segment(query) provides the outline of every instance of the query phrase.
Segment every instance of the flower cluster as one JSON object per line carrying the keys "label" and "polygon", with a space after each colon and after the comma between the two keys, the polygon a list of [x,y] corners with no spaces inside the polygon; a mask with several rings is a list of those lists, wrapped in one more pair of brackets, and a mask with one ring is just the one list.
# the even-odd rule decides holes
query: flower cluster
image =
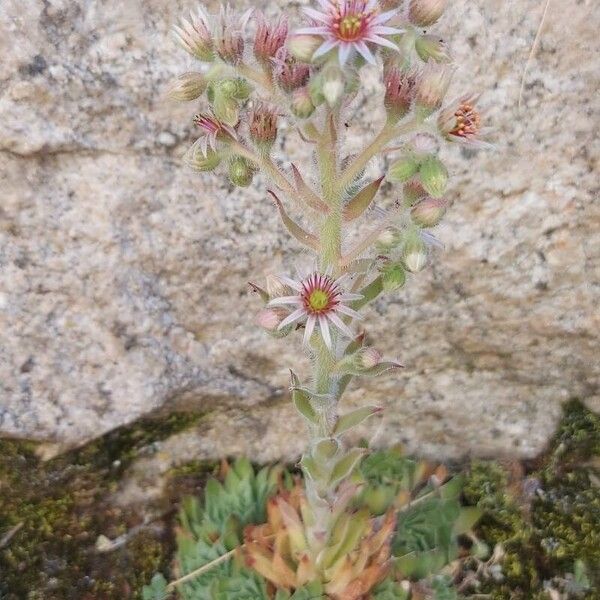
{"label": "flower cluster", "polygon": [[[200,9],[173,29],[177,43],[204,66],[177,79],[168,92],[172,99],[200,104],[193,122],[200,135],[186,155],[186,163],[200,172],[224,168],[233,186],[248,187],[260,171],[270,185],[268,191],[285,230],[314,257],[310,271],[304,277],[270,276],[264,288],[251,284],[265,304],[256,321],[272,337],[303,336],[303,346],[313,364],[313,385],[306,388],[292,375],[292,401],[309,426],[311,444],[301,463],[306,477],[308,507],[302,509],[307,549],[317,578],[321,554],[333,538],[340,492],[351,496],[349,482],[363,454],[362,449],[346,449],[341,436],[352,427],[381,412],[379,407],[366,407],[345,415],[338,414],[339,398],[353,377],[372,376],[402,366],[395,360],[385,360],[360,329],[361,311],[381,295],[396,293],[433,259],[432,249],[441,245],[432,232],[446,214],[449,173],[438,153],[442,144],[450,141],[482,147],[485,130],[476,95],[463,92],[455,102],[446,99],[454,71],[450,51],[434,29],[446,8],[446,0],[408,0],[401,9],[393,0],[316,0],[317,4],[303,9],[305,23],[291,29],[287,18],[273,19],[257,10],[237,14],[228,6],[213,16]],[[343,151],[346,122],[356,96],[362,93],[362,69],[378,73],[385,91],[378,99],[386,123],[359,153],[349,156]],[[298,132],[298,138],[312,150],[313,162],[301,167],[273,155],[285,145],[277,143],[283,128]],[[379,156],[390,157],[386,171],[373,181],[365,177],[366,167]],[[379,575],[356,598],[366,596]],[[382,189],[393,198],[380,202]],[[350,226],[354,235],[345,235]]]}

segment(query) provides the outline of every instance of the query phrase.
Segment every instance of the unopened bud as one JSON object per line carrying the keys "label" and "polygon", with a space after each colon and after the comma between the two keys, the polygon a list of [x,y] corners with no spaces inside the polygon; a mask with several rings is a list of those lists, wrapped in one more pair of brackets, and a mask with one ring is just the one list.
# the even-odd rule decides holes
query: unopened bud
{"label": "unopened bud", "polygon": [[379,364],[382,360],[382,356],[380,352],[373,347],[365,347],[360,349],[357,353],[358,365],[359,368],[367,370],[371,369]]}
{"label": "unopened bud", "polygon": [[243,31],[252,13],[252,9],[248,11],[241,16],[236,15],[229,7],[222,7],[219,17],[218,31],[215,37],[215,49],[220,58],[225,62],[232,65],[237,65],[242,60],[245,45]]}
{"label": "unopened bud", "polygon": [[222,122],[228,125],[233,126],[237,125],[239,118],[239,104],[235,99],[226,93],[223,92],[220,87],[217,87],[212,95],[212,104],[214,115]]}
{"label": "unopened bud", "polygon": [[381,270],[381,274],[383,285],[383,289],[387,292],[391,292],[397,290],[405,284],[406,278],[404,267],[399,263],[393,262],[391,263],[386,263]]}
{"label": "unopened bud", "polygon": [[440,107],[448,89],[452,75],[451,69],[430,60],[425,67],[419,77],[416,87],[416,101],[421,118],[426,118],[434,112]]}
{"label": "unopened bud", "polygon": [[256,170],[251,166],[245,158],[236,156],[230,160],[228,174],[231,182],[235,185],[241,187],[248,187],[252,182]]}
{"label": "unopened bud", "polygon": [[315,35],[292,35],[288,43],[288,47],[291,53],[299,62],[310,63],[314,53],[322,44],[322,38]]}
{"label": "unopened bud", "polygon": [[324,97],[327,103],[331,106],[335,106],[341,98],[344,92],[345,83],[342,70],[335,64],[331,64],[326,66],[322,73],[323,78],[322,91]]}
{"label": "unopened bud", "polygon": [[384,79],[385,91],[384,104],[388,114],[388,118],[395,122],[403,118],[410,111],[415,95],[415,72],[403,70],[398,67],[394,66],[387,66],[384,72]]}
{"label": "unopened bud", "polygon": [[280,48],[275,63],[276,66],[275,71],[277,82],[286,92],[291,92],[303,86],[307,83],[310,73],[310,69],[309,65],[297,62],[295,58],[284,48]]}
{"label": "unopened bud", "polygon": [[415,48],[420,58],[425,62],[426,62],[430,59],[438,63],[448,63],[452,60],[445,43],[435,35],[427,35],[418,36],[415,42]]}
{"label": "unopened bud", "polygon": [[424,243],[419,237],[415,237],[408,241],[405,246],[403,252],[403,258],[404,264],[407,270],[413,273],[421,272],[427,263],[427,251]]}
{"label": "unopened bud", "polygon": [[294,91],[292,98],[291,109],[292,113],[297,117],[301,119],[309,118],[313,113],[315,109],[315,106],[312,101],[310,92],[307,87],[303,87]]}
{"label": "unopened bud", "polygon": [[266,20],[265,16],[261,14],[259,20],[254,43],[254,55],[260,61],[267,63],[275,57],[280,48],[284,47],[288,32],[288,25],[287,18],[283,17],[276,24],[271,24]]}
{"label": "unopened bud", "polygon": [[274,308],[269,308],[261,311],[257,317],[257,324],[270,332],[276,331],[280,324],[287,314],[284,309]]}
{"label": "unopened bud", "polygon": [[440,222],[447,210],[447,204],[445,200],[434,198],[425,198],[417,203],[411,210],[411,216],[414,223],[420,227],[429,228],[436,226]]}
{"label": "unopened bud", "polygon": [[419,133],[412,138],[411,145],[414,154],[418,160],[423,160],[429,155],[437,153],[439,150],[439,144],[436,138],[432,135],[425,133]]}
{"label": "unopened bud", "polygon": [[376,243],[377,250],[382,253],[388,252],[399,245],[401,241],[401,235],[399,231],[392,228],[388,228],[381,233],[378,237]]}
{"label": "unopened bud", "polygon": [[277,135],[277,123],[278,117],[276,111],[272,108],[264,104],[260,103],[254,109],[251,114],[249,128],[251,140],[263,151],[269,151],[276,139]]}
{"label": "unopened bud", "polygon": [[395,183],[400,182],[404,183],[416,174],[419,170],[419,163],[414,156],[408,155],[398,160],[392,164],[388,172],[387,179],[390,181]]}
{"label": "unopened bud", "polygon": [[435,23],[442,15],[445,9],[448,0],[411,0],[409,6],[409,20],[415,25],[419,27],[427,27]]}
{"label": "unopened bud", "polygon": [[441,161],[435,156],[430,156],[421,164],[419,172],[421,182],[424,188],[429,195],[435,198],[439,198],[443,196],[446,190],[448,179],[448,171]]}
{"label": "unopened bud", "polygon": [[406,182],[403,187],[403,193],[404,205],[411,206],[427,195],[427,193],[418,177],[414,177]]}
{"label": "unopened bud", "polygon": [[[237,78],[233,79],[226,79],[218,81],[215,85],[211,86],[211,90],[216,91],[226,97],[229,98],[242,101],[248,99],[253,89],[251,85],[243,78]],[[212,101],[212,99],[209,92],[209,100]]]}
{"label": "unopened bud", "polygon": [[217,168],[221,161],[221,157],[218,152],[212,149],[207,149],[205,155],[201,144],[201,140],[197,140],[186,153],[184,157],[184,162],[190,167],[195,170],[203,172],[211,171]]}
{"label": "unopened bud", "polygon": [[266,290],[268,294],[270,299],[292,295],[292,289],[287,285],[278,277],[274,275],[268,275],[266,278]]}
{"label": "unopened bud", "polygon": [[210,31],[207,17],[200,8],[197,13],[190,13],[190,20],[182,19],[179,25],[174,26],[173,31],[174,38],[183,48],[187,52],[199,60],[206,62],[210,62],[214,60],[213,41]]}
{"label": "unopened bud", "polygon": [[172,99],[183,102],[192,101],[198,98],[203,94],[207,87],[207,83],[205,77],[201,73],[193,72],[188,72],[177,77],[177,78],[168,89],[167,95]]}

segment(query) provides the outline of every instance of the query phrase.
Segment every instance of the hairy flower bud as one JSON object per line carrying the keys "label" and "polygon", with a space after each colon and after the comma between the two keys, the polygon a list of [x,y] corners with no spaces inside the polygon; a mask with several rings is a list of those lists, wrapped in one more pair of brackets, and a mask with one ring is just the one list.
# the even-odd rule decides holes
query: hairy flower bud
{"label": "hairy flower bud", "polygon": [[446,7],[447,0],[410,0],[409,9],[409,20],[415,25],[419,27],[428,27],[436,22],[442,15]]}
{"label": "hairy flower bud", "polygon": [[275,60],[275,74],[278,84],[287,92],[291,92],[303,86],[307,83],[310,73],[310,69],[309,65],[300,63],[283,47],[279,51]]}
{"label": "hairy flower bud", "polygon": [[231,126],[235,126],[239,120],[239,106],[237,101],[228,95],[223,93],[218,88],[214,94],[212,104],[214,114],[220,121]]}
{"label": "hairy flower bud", "polygon": [[195,142],[186,153],[184,156],[184,162],[193,169],[202,172],[206,172],[211,171],[217,168],[221,161],[221,157],[217,151],[210,149],[204,152],[201,144],[202,140],[200,139]]}
{"label": "hairy flower bud", "polygon": [[407,155],[393,163],[390,168],[387,175],[387,179],[392,182],[406,182],[419,171],[419,164],[414,155]]}
{"label": "hairy flower bud", "polygon": [[309,118],[313,113],[315,109],[315,106],[312,101],[310,92],[307,87],[302,87],[293,92],[291,107],[292,114],[301,119]]}
{"label": "hairy flower bud", "polygon": [[417,203],[411,210],[411,217],[413,222],[420,227],[429,228],[436,226],[442,219],[447,209],[447,203],[445,200],[437,198],[425,198]]}
{"label": "hairy flower bud", "polygon": [[388,292],[395,291],[404,285],[406,280],[406,275],[402,264],[395,262],[389,262],[384,265],[381,270],[381,274],[383,286],[383,289]]}
{"label": "hairy flower bud", "polygon": [[251,184],[254,177],[255,171],[254,167],[243,157],[235,156],[229,162],[228,174],[231,182],[235,185],[241,187],[247,187]]}
{"label": "hairy flower bud", "polygon": [[404,117],[409,112],[415,96],[415,72],[403,70],[394,65],[385,67],[384,76],[385,94],[384,103],[389,119],[396,122]]}
{"label": "hairy flower bud", "polygon": [[403,252],[403,261],[407,270],[413,273],[416,273],[420,271],[425,267],[427,260],[427,251],[424,242],[418,237],[414,236],[406,243]]}
{"label": "hairy flower bud", "polygon": [[429,156],[420,166],[419,174],[423,187],[429,195],[435,198],[439,198],[444,195],[447,186],[448,178],[448,171],[441,161],[435,156]]}
{"label": "hairy flower bud", "polygon": [[270,24],[261,12],[258,19],[258,25],[254,42],[254,55],[260,61],[268,63],[275,57],[277,53],[284,45],[286,41],[288,33],[288,23],[287,18],[283,17],[278,20],[275,24]]}
{"label": "hairy flower bud", "polygon": [[452,60],[446,45],[438,36],[430,35],[426,34],[418,37],[415,42],[415,48],[420,58],[426,63],[430,59],[438,63],[448,63]]}
{"label": "hairy flower bud", "polygon": [[387,228],[379,235],[376,241],[376,246],[377,250],[381,253],[386,253],[396,247],[401,243],[402,239],[401,235],[399,231],[393,228]]}
{"label": "hairy flower bud", "polygon": [[427,117],[440,107],[448,89],[452,75],[451,69],[430,60],[420,74],[416,87],[416,101],[420,115],[423,119]]}
{"label": "hairy flower bud", "polygon": [[327,103],[331,106],[335,106],[341,98],[344,92],[345,83],[342,70],[335,64],[329,64],[324,69],[322,73],[323,80],[322,83],[322,93]]}
{"label": "hairy flower bud", "polygon": [[357,356],[360,368],[368,370],[371,369],[377,365],[382,361],[382,356],[380,352],[373,347],[363,347],[357,352]]}
{"label": "hairy flower bud", "polygon": [[[219,81],[214,85],[209,87],[213,93],[217,92],[228,98],[242,101],[248,99],[252,91],[252,87],[244,78],[235,78],[233,79],[224,79]],[[209,101],[213,101],[210,95],[210,90],[209,93]]]}
{"label": "hairy flower bud", "polygon": [[262,150],[268,152],[271,148],[277,137],[277,124],[278,116],[275,109],[260,102],[253,110],[250,116],[249,130],[252,141]]}
{"label": "hairy flower bud", "polygon": [[427,193],[418,177],[413,177],[406,182],[403,187],[403,192],[404,204],[408,206],[412,206],[421,199],[428,195]]}
{"label": "hairy flower bud", "polygon": [[190,13],[190,20],[182,19],[179,25],[173,26],[173,34],[175,39],[183,48],[187,52],[199,60],[206,62],[214,61],[213,40],[210,32],[207,15],[200,8],[197,13]]}
{"label": "hairy flower bud", "polygon": [[203,74],[195,72],[189,72],[181,75],[172,83],[167,92],[168,97],[174,100],[185,102],[194,100],[198,98],[203,94],[207,87],[206,77]]}
{"label": "hairy flower bud", "polygon": [[241,16],[236,16],[229,6],[223,7],[222,5],[221,9],[217,31],[215,38],[215,49],[220,58],[225,62],[232,65],[238,65],[243,56],[245,46],[243,32],[253,11],[252,9],[248,10]]}
{"label": "hairy flower bud", "polygon": [[287,317],[288,313],[285,309],[276,307],[272,308],[268,308],[261,311],[257,316],[256,320],[257,324],[271,334],[277,337],[281,337],[288,334],[292,328],[291,326],[279,331],[278,328],[282,321]]}
{"label": "hairy flower bud", "polygon": [[278,297],[283,297],[293,295],[293,291],[291,287],[282,281],[281,278],[274,275],[268,275],[266,278],[266,290],[268,294],[270,299]]}
{"label": "hairy flower bud", "polygon": [[289,38],[288,46],[289,50],[294,58],[301,62],[310,63],[314,52],[322,45],[322,40],[319,36],[313,35],[294,35]]}

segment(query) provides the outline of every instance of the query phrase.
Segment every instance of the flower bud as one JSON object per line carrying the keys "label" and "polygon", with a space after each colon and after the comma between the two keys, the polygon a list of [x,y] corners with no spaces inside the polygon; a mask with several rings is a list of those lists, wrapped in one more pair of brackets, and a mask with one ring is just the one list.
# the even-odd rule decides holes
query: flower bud
{"label": "flower bud", "polygon": [[232,65],[238,65],[243,56],[245,46],[243,32],[252,13],[252,9],[247,11],[241,16],[235,15],[231,8],[222,6],[221,9],[217,31],[215,38],[215,49],[220,58],[225,62]]}
{"label": "flower bud", "polygon": [[201,145],[201,140],[197,140],[186,153],[184,157],[184,162],[193,169],[202,172],[206,172],[211,171],[217,168],[221,161],[221,157],[218,152],[212,149],[208,149],[205,154]]}
{"label": "flower bud", "polygon": [[175,39],[183,48],[187,52],[199,60],[206,62],[214,61],[213,40],[209,29],[208,18],[200,8],[197,13],[190,13],[190,20],[182,19],[179,25],[173,26],[173,34]]}
{"label": "flower bud", "polygon": [[430,60],[420,74],[416,87],[416,102],[421,118],[425,118],[429,116],[440,107],[448,89],[452,75],[452,71],[448,68],[435,62]]}
{"label": "flower bud", "polygon": [[406,278],[404,267],[399,263],[393,262],[391,263],[386,263],[381,270],[381,274],[383,285],[383,289],[387,292],[391,292],[397,290],[405,284]]}
{"label": "flower bud", "polygon": [[415,73],[411,71],[402,70],[396,66],[386,66],[384,73],[384,79],[385,91],[384,104],[390,120],[396,122],[404,117],[410,110],[415,94]]}
{"label": "flower bud", "polygon": [[293,295],[293,291],[290,286],[286,285],[280,278],[274,275],[268,275],[266,278],[266,290],[268,294],[270,299],[287,296]]}
{"label": "flower bud", "polygon": [[201,73],[193,72],[189,72],[181,75],[172,83],[167,92],[168,97],[174,100],[185,102],[194,100],[198,98],[203,94],[207,87],[207,83],[205,77]]}
{"label": "flower bud", "polygon": [[315,106],[312,101],[310,92],[307,87],[303,87],[294,91],[292,98],[291,109],[292,113],[297,117],[301,119],[309,118],[313,113],[315,109]]}
{"label": "flower bud", "polygon": [[[216,84],[210,87],[213,93],[217,92],[228,98],[243,101],[248,99],[253,89],[251,85],[243,78],[236,78],[234,79],[226,79],[218,81]],[[210,90],[209,93],[209,101],[213,101],[210,95]]]}
{"label": "flower bud", "polygon": [[299,62],[310,63],[314,53],[322,44],[322,38],[315,35],[294,35],[289,39],[288,46],[291,53]]}
{"label": "flower bud", "polygon": [[438,63],[448,63],[452,60],[445,43],[436,36],[432,35],[423,35],[418,37],[415,42],[415,48],[420,58],[425,62],[426,62],[430,59]]}
{"label": "flower bud", "polygon": [[239,106],[237,101],[228,95],[222,92],[220,88],[218,88],[214,91],[212,104],[214,115],[222,122],[228,125],[233,126],[237,125],[239,118]]}
{"label": "flower bud", "polygon": [[289,54],[285,48],[281,48],[275,61],[275,73],[277,81],[284,91],[291,92],[303,86],[307,83],[310,73],[310,69],[309,65],[300,63],[290,54]]}
{"label": "flower bud", "polygon": [[288,26],[287,17],[280,18],[278,22],[272,25],[268,22],[263,14],[260,14],[254,44],[254,55],[260,61],[269,64],[271,60],[284,45],[288,34]]}
{"label": "flower bud", "polygon": [[420,272],[425,267],[427,260],[427,251],[424,243],[420,238],[415,236],[407,242],[403,250],[403,261],[407,270],[413,273]]}
{"label": "flower bud", "polygon": [[342,70],[335,64],[330,64],[323,70],[322,75],[323,76],[322,91],[324,97],[327,103],[331,106],[335,106],[339,101],[344,93],[345,83]]}
{"label": "flower bud", "polygon": [[439,150],[439,144],[436,138],[432,135],[425,133],[419,133],[412,138],[410,145],[416,158],[419,162],[425,159],[429,155],[437,153]]}
{"label": "flower bud", "polygon": [[409,20],[415,25],[419,27],[428,27],[436,22],[442,15],[446,6],[447,0],[411,0],[409,6]]}
{"label": "flower bud", "polygon": [[418,177],[414,177],[406,182],[403,187],[403,191],[404,205],[411,206],[427,195],[427,193]]}
{"label": "flower bud", "polygon": [[425,198],[417,203],[411,210],[411,217],[414,223],[420,227],[429,228],[436,226],[442,219],[447,209],[447,204],[445,200],[434,198]]}
{"label": "flower bud", "polygon": [[429,156],[420,166],[419,174],[423,187],[429,195],[435,198],[439,198],[444,195],[447,186],[448,178],[448,171],[441,161],[436,156]]}
{"label": "flower bud", "polygon": [[231,182],[235,185],[241,187],[248,187],[252,182],[255,172],[255,170],[244,157],[234,156],[229,163],[228,174]]}
{"label": "flower bud", "polygon": [[279,338],[287,336],[294,327],[290,325],[279,330],[279,326],[284,319],[288,316],[288,312],[284,308],[277,307],[264,309],[256,316],[256,323],[272,336]]}
{"label": "flower bud", "polygon": [[405,182],[415,175],[419,170],[419,163],[413,155],[408,155],[398,160],[392,164],[388,172],[387,179],[390,181],[395,183],[400,182]]}
{"label": "flower bud", "polygon": [[263,151],[268,152],[271,148],[277,137],[277,123],[278,117],[276,111],[264,104],[260,103],[254,109],[251,114],[249,129],[251,140]]}
{"label": "flower bud", "polygon": [[357,353],[358,365],[357,366],[362,369],[369,370],[378,365],[382,360],[382,356],[380,352],[373,347],[362,347]]}
{"label": "flower bud", "polygon": [[398,230],[391,228],[387,228],[379,235],[376,241],[376,248],[378,252],[384,254],[388,252],[399,245],[401,241],[401,236]]}

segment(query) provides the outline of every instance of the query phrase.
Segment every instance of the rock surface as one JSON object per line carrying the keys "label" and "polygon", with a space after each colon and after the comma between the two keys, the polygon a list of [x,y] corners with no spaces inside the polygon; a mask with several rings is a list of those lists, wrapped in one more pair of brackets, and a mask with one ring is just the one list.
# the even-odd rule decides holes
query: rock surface
{"label": "rock surface", "polygon": [[[168,37],[168,29],[191,3],[156,0],[89,2],[66,0],[3,0],[0,10],[0,250],[0,435],[36,438],[64,447],[75,445],[158,408],[214,411],[196,443],[176,446],[203,456],[248,452],[258,460],[294,455],[302,446],[296,435],[301,428],[286,399],[287,368],[295,363],[296,345],[267,340],[251,322],[259,304],[246,290],[246,281],[291,268],[296,256],[258,182],[249,190],[232,189],[220,176],[200,176],[181,167],[181,156],[194,138],[189,121],[194,108],[165,102],[163,92],[170,79],[190,66]],[[389,408],[375,432],[378,443],[404,442],[411,451],[449,456],[467,453],[532,455],[546,443],[565,399],[578,395],[599,410],[600,246],[598,189],[600,56],[593,0],[571,0],[551,6],[539,50],[527,77],[522,110],[517,107],[521,74],[542,13],[542,0],[467,2],[455,1],[442,22],[458,58],[455,86],[484,91],[497,150],[471,156],[454,148],[446,154],[453,179],[453,209],[439,236],[447,246],[432,266],[392,300],[378,301],[368,315],[366,327],[386,353],[399,356],[407,369],[351,389],[347,402],[355,405],[367,397]],[[349,145],[358,148],[368,127],[367,108],[361,105],[349,124]]]}

